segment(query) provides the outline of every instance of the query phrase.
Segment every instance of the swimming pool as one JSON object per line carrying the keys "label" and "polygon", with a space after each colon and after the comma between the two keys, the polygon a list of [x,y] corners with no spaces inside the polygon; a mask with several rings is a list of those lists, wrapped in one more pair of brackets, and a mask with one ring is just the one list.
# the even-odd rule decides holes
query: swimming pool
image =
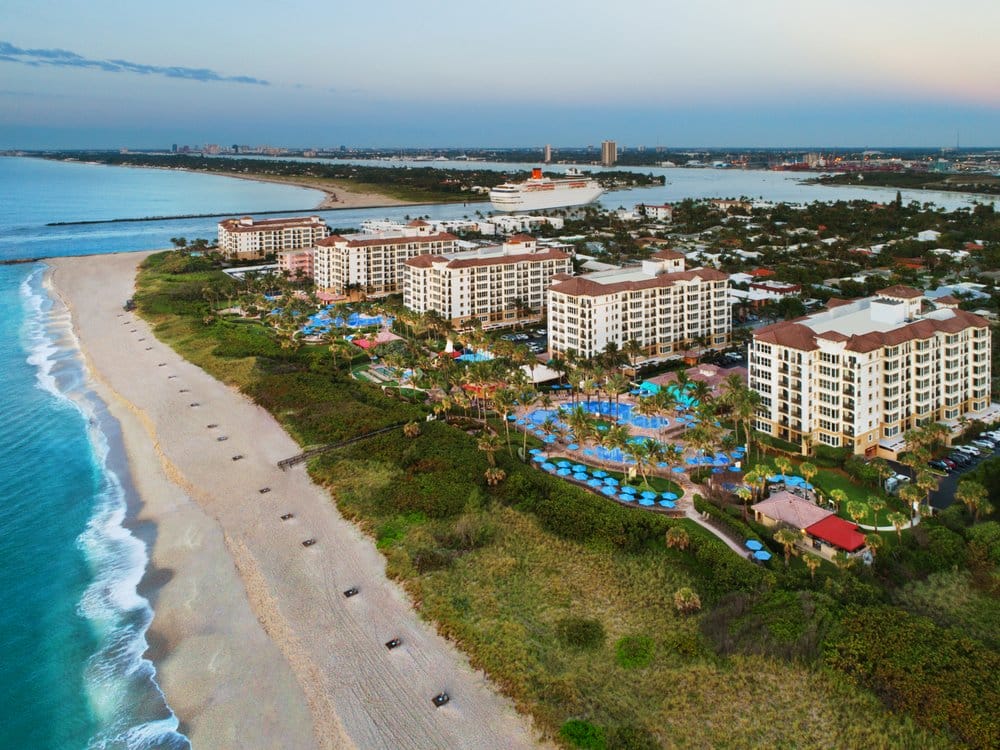
{"label": "swimming pool", "polygon": [[[660,416],[648,416],[635,412],[632,405],[626,403],[590,402],[582,401],[577,404],[595,416],[610,417],[633,426],[645,429],[664,429],[672,423],[669,418]],[[557,410],[537,409],[528,416],[534,424],[540,424],[550,417],[554,419],[564,418],[567,413],[565,409]]]}

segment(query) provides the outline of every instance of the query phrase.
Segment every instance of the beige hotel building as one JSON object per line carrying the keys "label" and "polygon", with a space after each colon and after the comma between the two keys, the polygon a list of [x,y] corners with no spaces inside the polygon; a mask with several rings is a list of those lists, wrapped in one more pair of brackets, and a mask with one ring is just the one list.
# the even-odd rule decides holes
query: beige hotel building
{"label": "beige hotel building", "polygon": [[540,320],[544,313],[547,289],[554,275],[572,273],[571,255],[557,248],[538,248],[534,238],[526,235],[516,235],[500,246],[485,247],[470,251],[437,255],[422,255],[406,261],[403,290],[405,306],[416,312],[436,311],[457,328],[468,327],[474,319],[480,320],[484,329]]}
{"label": "beige hotel building", "polygon": [[415,220],[406,225],[402,230],[345,235],[331,235],[317,242],[313,262],[316,288],[340,294],[356,293],[371,296],[382,296],[402,291],[404,262],[419,255],[438,255],[456,250],[457,239],[453,234],[432,232],[429,224],[420,220]]}
{"label": "beige hotel building", "polygon": [[611,341],[621,347],[630,340],[637,340],[649,358],[676,353],[701,345],[724,346],[729,342],[731,333],[731,310],[728,300],[729,275],[716,270],[703,268],[685,270],[685,255],[671,250],[661,250],[639,265],[571,277],[556,278],[548,293],[548,322],[550,355],[564,355],[571,350],[586,358],[600,354]]}
{"label": "beige hotel building", "polygon": [[906,447],[901,437],[909,428],[940,421],[956,431],[962,418],[994,421],[1000,414],[1000,407],[990,404],[991,362],[991,332],[986,319],[958,309],[958,300],[946,297],[928,302],[918,290],[898,285],[881,290],[875,297],[849,301],[832,301],[825,311],[757,330],[749,347],[749,384],[762,398],[755,426],[759,431],[799,445],[808,453],[813,445],[850,448],[856,454],[894,458]]}
{"label": "beige hotel building", "polygon": [[286,250],[294,250],[312,247],[329,234],[329,229],[320,216],[309,216],[256,220],[251,217],[228,219],[218,223],[218,244],[220,251],[227,259],[257,259]]}

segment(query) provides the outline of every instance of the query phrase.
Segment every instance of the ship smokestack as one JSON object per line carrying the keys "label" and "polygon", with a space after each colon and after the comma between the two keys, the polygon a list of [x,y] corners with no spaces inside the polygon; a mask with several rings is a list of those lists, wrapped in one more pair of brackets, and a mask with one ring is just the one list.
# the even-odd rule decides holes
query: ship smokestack
{"label": "ship smokestack", "polygon": [[542,168],[532,168],[532,179],[542,179]]}

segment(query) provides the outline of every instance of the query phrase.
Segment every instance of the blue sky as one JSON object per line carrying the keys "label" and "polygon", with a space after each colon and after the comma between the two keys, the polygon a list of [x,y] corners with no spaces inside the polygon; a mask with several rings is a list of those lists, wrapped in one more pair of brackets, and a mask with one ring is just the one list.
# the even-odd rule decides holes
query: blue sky
{"label": "blue sky", "polygon": [[1000,145],[1000,47],[993,38],[1000,27],[1000,3],[993,0],[757,0],[753,3],[725,1],[464,0],[371,0],[367,3],[176,0],[170,4],[6,0],[0,31],[0,147],[134,147],[211,142],[315,146],[588,145],[611,137],[620,143],[675,146],[944,145]]}

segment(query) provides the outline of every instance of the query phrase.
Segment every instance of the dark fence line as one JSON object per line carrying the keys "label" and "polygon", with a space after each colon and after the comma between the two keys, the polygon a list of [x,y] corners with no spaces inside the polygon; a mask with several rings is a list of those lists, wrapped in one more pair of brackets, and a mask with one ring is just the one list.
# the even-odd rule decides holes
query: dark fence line
{"label": "dark fence line", "polygon": [[278,461],[277,466],[283,470],[308,460],[313,457],[338,448],[348,446],[377,435],[384,434],[402,427],[407,423],[400,422],[389,426],[342,441],[328,444],[311,449],[291,457]]}

